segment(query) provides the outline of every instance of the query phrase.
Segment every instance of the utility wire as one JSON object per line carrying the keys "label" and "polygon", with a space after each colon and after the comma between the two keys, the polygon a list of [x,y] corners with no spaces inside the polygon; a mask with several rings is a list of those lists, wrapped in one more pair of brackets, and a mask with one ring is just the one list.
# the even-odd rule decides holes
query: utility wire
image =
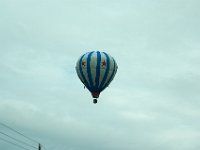
{"label": "utility wire", "polygon": [[[33,142],[41,145],[45,150],[48,150],[43,146],[45,145],[40,144],[41,143],[23,134],[16,130],[1,122],[0,121],[0,125],[1,125],[18,134],[29,140]],[[26,143],[26,144],[24,143],[26,142],[21,141],[10,136],[5,134],[5,133],[0,132],[0,133],[5,135],[14,140],[19,142],[31,147],[34,148],[39,149],[35,147]],[[18,145],[14,143],[4,139],[0,137],[0,139],[11,144],[16,145],[19,147]],[[21,148],[28,150],[30,149],[27,149],[21,146]]]}
{"label": "utility wire", "polygon": [[1,125],[15,132],[28,139],[33,142],[38,143],[36,144],[41,143],[37,141],[27,136],[26,136],[18,131],[17,131],[14,129],[8,126],[1,122],[0,123]]}
{"label": "utility wire", "polygon": [[29,149],[28,149],[13,142],[7,140],[0,137],[0,140],[4,141],[8,143],[16,146],[25,150],[31,150]]}
{"label": "utility wire", "polygon": [[0,131],[0,134],[4,135],[20,143],[30,147],[33,148],[38,149],[38,148],[26,143],[27,142],[24,142],[13,137],[5,133]]}
{"label": "utility wire", "polygon": [[47,150],[46,147],[45,148],[42,144],[41,146],[46,150]]}

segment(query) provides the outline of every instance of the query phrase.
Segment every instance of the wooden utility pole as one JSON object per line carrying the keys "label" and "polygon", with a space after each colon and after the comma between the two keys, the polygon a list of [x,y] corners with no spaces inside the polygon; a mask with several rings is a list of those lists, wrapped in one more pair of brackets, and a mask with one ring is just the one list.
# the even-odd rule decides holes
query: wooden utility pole
{"label": "wooden utility pole", "polygon": [[41,150],[41,144],[39,142],[38,149],[39,150]]}

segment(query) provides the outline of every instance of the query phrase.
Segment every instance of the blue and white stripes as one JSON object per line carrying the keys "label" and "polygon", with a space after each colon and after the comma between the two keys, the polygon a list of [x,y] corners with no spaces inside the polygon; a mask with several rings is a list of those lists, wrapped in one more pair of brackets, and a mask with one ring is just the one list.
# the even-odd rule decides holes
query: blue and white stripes
{"label": "blue and white stripes", "polygon": [[105,89],[110,83],[113,79],[117,71],[117,65],[113,57],[108,54],[104,52],[94,51],[90,52],[89,52],[81,56],[77,62],[76,67],[76,71],[78,75],[78,76],[82,82],[87,88],[90,92],[97,92],[99,93]]}

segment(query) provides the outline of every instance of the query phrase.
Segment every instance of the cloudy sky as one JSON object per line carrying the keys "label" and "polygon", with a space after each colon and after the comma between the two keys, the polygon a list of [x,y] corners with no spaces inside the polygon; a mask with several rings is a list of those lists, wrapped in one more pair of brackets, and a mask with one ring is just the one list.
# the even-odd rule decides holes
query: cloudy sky
{"label": "cloudy sky", "polygon": [[[200,150],[199,140],[200,136],[200,90],[200,4],[200,0],[77,0],[0,0],[0,121],[43,144],[47,150],[176,150]],[[119,67],[115,78],[109,87],[101,93],[98,104],[93,105],[91,94],[83,86],[76,75],[75,68],[76,62],[83,53],[94,50],[105,51],[114,57]],[[37,146],[6,128],[0,124],[0,131],[21,140]],[[22,149],[0,139],[0,150]],[[1,133],[0,137],[10,141],[14,141]],[[22,144],[28,150],[35,149]]]}

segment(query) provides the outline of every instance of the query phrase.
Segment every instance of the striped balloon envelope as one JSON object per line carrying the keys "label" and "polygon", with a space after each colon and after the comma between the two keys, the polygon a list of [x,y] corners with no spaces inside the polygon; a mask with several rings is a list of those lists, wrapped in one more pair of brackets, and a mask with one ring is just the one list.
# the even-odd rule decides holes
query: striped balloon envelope
{"label": "striped balloon envelope", "polygon": [[94,99],[94,103],[98,102],[97,101],[96,98],[98,98],[101,92],[110,84],[114,77],[117,71],[118,66],[117,65],[113,57],[108,54],[104,52],[94,51],[83,54],[78,60],[76,66],[76,71],[78,76],[81,81],[85,86],[91,93]]}

